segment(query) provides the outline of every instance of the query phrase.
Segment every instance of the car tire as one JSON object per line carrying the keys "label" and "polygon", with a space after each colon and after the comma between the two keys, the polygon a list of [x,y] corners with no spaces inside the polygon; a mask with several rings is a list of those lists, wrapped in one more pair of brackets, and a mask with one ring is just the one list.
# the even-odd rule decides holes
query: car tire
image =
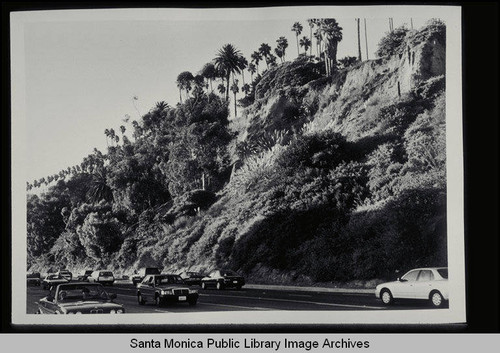
{"label": "car tire", "polygon": [[204,283],[201,283],[201,287],[202,289],[206,289],[206,283],[202,282]]}
{"label": "car tire", "polygon": [[217,290],[222,290],[224,286],[223,285],[221,282],[217,282],[216,286]]}
{"label": "car tire", "polygon": [[162,301],[159,295],[156,295],[155,298],[155,304],[157,307],[161,307],[162,305]]}
{"label": "car tire", "polygon": [[140,305],[144,305],[145,303],[145,302],[141,294],[142,293],[138,293],[137,297],[138,301],[139,306]]}
{"label": "car tire", "polygon": [[241,290],[242,288],[243,287],[239,285],[234,288],[237,290]]}
{"label": "car tire", "polygon": [[444,298],[443,297],[439,291],[432,291],[430,295],[430,302],[432,306],[438,308],[442,306],[444,302]]}
{"label": "car tire", "polygon": [[392,305],[394,301],[394,299],[391,292],[387,289],[384,289],[381,291],[380,298],[385,305]]}

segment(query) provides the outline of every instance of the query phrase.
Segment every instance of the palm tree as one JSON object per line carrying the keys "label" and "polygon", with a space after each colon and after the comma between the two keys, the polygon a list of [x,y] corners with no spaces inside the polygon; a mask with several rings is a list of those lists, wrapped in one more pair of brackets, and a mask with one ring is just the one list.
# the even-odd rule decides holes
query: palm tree
{"label": "palm tree", "polygon": [[185,71],[180,73],[177,77],[176,84],[177,82],[177,87],[179,88],[180,98],[180,102],[182,105],[182,97],[181,92],[182,90],[186,90],[186,95],[190,91],[192,87],[191,85],[194,79],[194,77],[191,72],[187,71]]}
{"label": "palm tree", "polygon": [[301,24],[299,22],[295,22],[293,25],[291,30],[296,34],[297,45],[297,49],[298,55],[300,55],[299,50],[299,41],[298,37],[302,32],[303,28]]}
{"label": "palm tree", "polygon": [[[316,23],[316,19],[308,19],[307,21],[310,28],[310,38],[309,38],[311,43],[312,43],[312,32],[313,28]],[[311,57],[312,55],[312,46],[311,44],[310,54]]]}
{"label": "palm tree", "polygon": [[[125,133],[126,129],[124,125],[121,125],[120,128],[122,135]],[[164,103],[166,104],[167,103],[163,102]],[[157,105],[158,107],[158,102]]]}
{"label": "palm tree", "polygon": [[231,91],[233,92],[234,96],[234,102],[235,114],[235,118],[237,115],[237,105],[236,94],[239,92],[238,81],[236,78],[233,82],[233,84],[231,86]]}
{"label": "palm tree", "polygon": [[280,59],[282,63],[283,61],[283,51],[278,47],[277,46],[274,50],[274,51],[277,57],[278,56]]}
{"label": "palm tree", "polygon": [[212,84],[213,80],[217,78],[217,74],[216,69],[213,63],[206,63],[200,72],[200,73],[203,77],[209,81],[211,92],[213,92],[213,89]]}
{"label": "palm tree", "polygon": [[224,94],[226,90],[226,89],[224,85],[225,84],[220,83],[222,84],[219,84],[217,88],[219,93],[222,94]]}
{"label": "palm tree", "polygon": [[319,27],[314,33],[313,37],[314,36],[316,40],[316,50],[318,58],[320,58],[321,57],[320,53],[322,52],[321,47],[321,40],[322,42],[321,35]]}
{"label": "palm tree", "polygon": [[335,70],[336,65],[336,61],[338,42],[342,41],[342,28],[338,24],[336,20],[332,18],[328,19],[321,19],[319,22],[320,31],[322,39],[325,44],[325,67],[328,76]]}
{"label": "palm tree", "polygon": [[232,74],[241,72],[241,60],[242,56],[241,52],[237,49],[231,44],[225,44],[219,51],[214,61],[215,67],[222,73],[223,71],[226,81],[226,100],[230,99],[229,98],[229,85],[231,73]]}
{"label": "palm tree", "polygon": [[278,38],[277,43],[277,48],[275,49],[275,53],[277,50],[281,51],[282,55],[283,56],[278,55],[278,53],[276,53],[281,59],[282,57],[282,61],[285,61],[286,49],[288,46],[288,42],[286,38],[282,36]]}
{"label": "palm tree", "polygon": [[258,63],[261,61],[262,57],[259,51],[254,51],[251,56],[252,62],[254,62],[256,66],[256,71],[258,75]]}
{"label": "palm tree", "polygon": [[269,56],[271,53],[271,47],[266,43],[262,43],[260,47],[259,48],[259,52],[266,62],[266,66],[269,67]]}
{"label": "palm tree", "polygon": [[250,71],[251,77],[252,83],[253,81],[253,75],[256,71],[256,67],[253,63],[249,63],[248,68],[249,73]]}
{"label": "palm tree", "polygon": [[110,133],[109,129],[105,129],[104,133],[106,137],[106,141],[108,148],[109,146],[108,139],[110,135]]}
{"label": "palm tree", "polygon": [[248,62],[246,58],[242,56],[240,59],[239,63],[239,67],[241,71],[242,79],[243,84],[245,84],[244,71],[248,66]]}
{"label": "palm tree", "polygon": [[307,51],[311,45],[311,42],[308,37],[304,36],[300,41],[300,46],[303,47],[304,47],[305,53],[304,51],[305,56],[307,53]]}
{"label": "palm tree", "polygon": [[251,89],[250,85],[249,84],[245,84],[242,86],[242,90],[245,94],[247,96]]}

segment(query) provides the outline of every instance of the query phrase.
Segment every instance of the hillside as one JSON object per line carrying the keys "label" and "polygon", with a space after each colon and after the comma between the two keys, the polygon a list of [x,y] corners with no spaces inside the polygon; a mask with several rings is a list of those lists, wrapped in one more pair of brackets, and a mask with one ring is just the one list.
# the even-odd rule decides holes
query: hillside
{"label": "hillside", "polygon": [[[81,173],[71,181],[59,183],[41,197],[31,196],[28,201],[28,238],[31,270],[48,271],[50,267],[66,266],[74,271],[101,266],[126,274],[143,267],[159,265],[176,272],[187,268],[206,271],[214,267],[229,267],[244,274],[250,282],[297,283],[372,281],[390,276],[396,271],[421,266],[446,264],[445,53],[444,24],[433,23],[417,31],[408,31],[400,42],[379,59],[353,63],[326,78],[324,65],[305,57],[270,68],[256,81],[253,98],[235,119],[228,120],[227,103],[213,94],[195,97],[176,107],[156,106],[136,126],[136,139],[111,146],[106,156],[95,153]],[[81,185],[91,185],[93,198],[89,201],[89,190]]]}

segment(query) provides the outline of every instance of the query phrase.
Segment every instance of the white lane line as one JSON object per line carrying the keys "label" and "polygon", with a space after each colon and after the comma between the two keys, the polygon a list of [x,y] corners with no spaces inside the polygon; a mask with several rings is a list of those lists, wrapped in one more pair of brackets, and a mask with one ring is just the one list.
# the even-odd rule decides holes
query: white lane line
{"label": "white lane line", "polygon": [[203,305],[209,305],[216,306],[229,307],[246,309],[259,310],[278,310],[280,309],[276,309],[257,307],[252,307],[236,305],[220,304],[212,303],[208,303],[204,302]]}
{"label": "white lane line", "polygon": [[288,294],[289,296],[294,297],[312,297],[312,295],[306,295],[292,294]]}
{"label": "white lane line", "polygon": [[341,307],[348,307],[364,309],[378,309],[376,310],[387,309],[384,307],[378,307],[362,305],[339,304],[335,303],[329,303],[313,302],[285,299],[269,298],[255,297],[235,296],[217,295],[218,297],[239,298],[258,300],[276,301],[296,303],[305,304],[310,304],[326,306]]}

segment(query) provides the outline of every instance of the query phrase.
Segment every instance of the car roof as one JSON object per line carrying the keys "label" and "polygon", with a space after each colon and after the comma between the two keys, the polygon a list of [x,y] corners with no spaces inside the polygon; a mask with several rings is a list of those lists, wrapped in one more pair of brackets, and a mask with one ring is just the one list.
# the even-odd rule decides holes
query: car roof
{"label": "car roof", "polygon": [[85,282],[82,281],[78,282],[70,282],[59,284],[58,287],[65,287],[63,288],[70,287],[79,286],[83,285],[88,286],[102,286],[102,284],[93,282]]}

